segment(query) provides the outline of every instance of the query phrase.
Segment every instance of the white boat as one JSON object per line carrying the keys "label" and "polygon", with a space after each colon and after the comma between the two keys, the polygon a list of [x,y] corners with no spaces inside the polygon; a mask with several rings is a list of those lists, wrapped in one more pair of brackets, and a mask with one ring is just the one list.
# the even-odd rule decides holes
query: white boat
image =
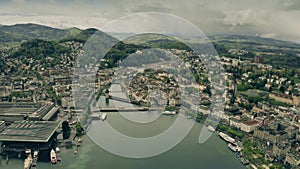
{"label": "white boat", "polygon": [[78,122],[76,120],[69,123],[71,124],[68,125],[74,125]]}
{"label": "white boat", "polygon": [[192,119],[192,116],[188,115],[190,116],[185,117],[188,119]]}
{"label": "white boat", "polygon": [[26,154],[30,154],[31,153],[31,149],[26,149],[25,152]]}
{"label": "white boat", "polygon": [[209,131],[214,132],[215,132],[215,128],[211,126],[209,126],[207,127]]}
{"label": "white boat", "polygon": [[55,151],[52,149],[50,153],[50,159],[52,164],[56,164],[57,163],[57,159]]}
{"label": "white boat", "polygon": [[59,151],[60,153],[60,151],[59,147],[56,147],[55,151],[58,153]]}
{"label": "white boat", "polygon": [[101,118],[102,121],[106,120],[107,116],[107,113],[102,113]]}
{"label": "white boat", "polygon": [[24,165],[24,169],[30,169],[32,164],[33,159],[32,158],[31,154],[30,153],[26,159],[25,158]]}
{"label": "white boat", "polygon": [[37,157],[38,155],[38,151],[34,151],[33,157]]}
{"label": "white boat", "polygon": [[229,149],[230,149],[234,152],[240,152],[242,149],[236,144],[228,143],[228,145]]}
{"label": "white boat", "polygon": [[232,138],[228,135],[224,133],[220,132],[219,135],[221,138],[230,143],[235,143],[236,142],[234,138]]}
{"label": "white boat", "polygon": [[174,111],[165,111],[161,113],[164,115],[175,115],[177,113]]}

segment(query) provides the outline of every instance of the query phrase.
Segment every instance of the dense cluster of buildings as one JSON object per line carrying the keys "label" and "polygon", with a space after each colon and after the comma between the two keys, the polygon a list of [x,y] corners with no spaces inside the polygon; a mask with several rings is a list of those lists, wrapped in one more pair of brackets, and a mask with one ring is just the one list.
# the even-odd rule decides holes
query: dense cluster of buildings
{"label": "dense cluster of buildings", "polygon": [[[212,78],[208,73],[213,74],[220,65],[212,58],[206,66],[200,56],[186,50],[170,49],[164,49],[165,55],[171,59],[158,64],[154,63],[137,67],[127,67],[100,69],[94,72],[93,68],[99,68],[100,64],[88,64],[78,70],[77,74],[73,76],[74,67],[79,66],[75,61],[82,53],[83,43],[69,41],[60,44],[72,49],[72,53],[60,55],[60,62],[55,65],[50,66],[32,58],[22,61],[7,56],[15,49],[0,49],[8,67],[0,74],[0,140],[8,145],[5,149],[10,150],[19,146],[21,141],[22,148],[35,146],[37,141],[46,146],[50,146],[60,123],[50,122],[59,112],[76,113],[75,107],[84,107],[84,105],[75,105],[74,97],[88,101],[93,89],[80,85],[76,80],[85,82],[99,93],[107,89],[113,80],[119,80],[127,90],[130,99],[149,106],[151,100],[147,97],[152,91],[156,100],[165,100],[164,105],[176,106],[181,105],[202,114],[206,115],[210,113],[211,100],[210,96],[212,92],[216,92],[216,88],[210,90],[210,82]],[[226,86],[227,91],[225,101],[226,106],[225,113],[218,114],[222,122],[234,130],[243,133],[243,137],[250,138],[258,142],[265,159],[272,160],[277,159],[286,165],[299,166],[300,162],[300,117],[299,113],[300,99],[300,83],[294,80],[300,77],[296,73],[285,70],[275,70],[272,66],[264,64],[264,57],[257,55],[251,61],[222,57],[220,62],[224,65],[226,80],[217,83]],[[240,56],[247,54],[246,50],[230,49],[229,54]],[[96,73],[94,81],[85,81],[91,77],[91,72]],[[46,57],[46,61],[51,62],[54,58]],[[144,51],[137,51],[137,55],[142,55]],[[166,95],[160,94],[158,90],[162,91]],[[192,72],[191,76],[185,70]],[[208,65],[212,70],[207,70]],[[191,77],[196,80],[191,82]],[[23,136],[21,131],[26,131]],[[5,126],[9,123],[13,125]]]}

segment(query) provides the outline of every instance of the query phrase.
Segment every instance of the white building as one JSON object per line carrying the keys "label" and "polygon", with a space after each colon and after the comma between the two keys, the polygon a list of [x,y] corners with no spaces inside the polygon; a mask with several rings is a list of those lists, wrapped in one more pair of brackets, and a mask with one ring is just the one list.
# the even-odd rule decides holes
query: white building
{"label": "white building", "polygon": [[260,126],[261,123],[260,122],[255,120],[250,120],[252,121],[244,122],[241,124],[241,130],[245,132],[249,133],[255,130],[256,127]]}

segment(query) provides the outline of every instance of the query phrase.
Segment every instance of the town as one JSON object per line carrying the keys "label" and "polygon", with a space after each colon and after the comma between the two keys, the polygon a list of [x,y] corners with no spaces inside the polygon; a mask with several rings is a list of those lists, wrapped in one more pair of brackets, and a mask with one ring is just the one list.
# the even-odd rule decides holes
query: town
{"label": "town", "polygon": [[[89,29],[81,31],[78,36],[73,35],[58,41],[32,40],[15,45],[4,44],[0,46],[1,61],[0,74],[0,143],[2,143],[0,154],[7,156],[13,151],[17,156],[29,148],[49,151],[59,145],[66,147],[79,144],[81,134],[86,126],[77,121],[78,116],[84,116],[84,112],[90,115],[93,112],[91,108],[84,110],[85,105],[75,105],[73,93],[81,87],[76,80],[84,80],[95,67],[99,69],[95,73],[95,81],[91,82],[95,90],[88,89],[81,98],[89,98],[92,93],[98,100],[115,80],[119,81],[128,95],[132,103],[148,107],[155,102],[165,106],[165,110],[178,112],[182,104],[185,109],[184,113],[202,124],[210,114],[211,96],[216,89],[212,88],[209,72],[199,56],[188,49],[178,49],[176,45],[159,49],[160,61],[163,60],[164,65],[157,65],[155,61],[148,64],[146,68],[130,66],[121,66],[122,59],[116,58],[113,63],[109,57],[101,59],[100,63],[92,64],[87,64],[82,68],[83,72],[80,77],[73,77],[74,66],[78,66],[76,59],[82,54],[85,40],[94,30]],[[293,63],[282,66],[267,56],[281,55],[285,52],[300,52],[300,50],[292,47],[280,48],[276,46],[266,46],[267,42],[260,48],[255,44],[250,45],[255,46],[242,49],[233,45],[234,40],[220,48],[218,38],[212,40],[219,54],[220,62],[223,66],[226,92],[224,113],[217,114],[220,122],[215,130],[228,135],[241,144],[242,149],[235,152],[239,157],[248,161],[246,165],[255,168],[296,168],[300,166],[300,76],[299,67]],[[127,56],[132,55],[139,57],[148,56],[145,46],[134,44],[135,46],[124,46],[131,49],[129,53],[121,53]],[[187,75],[177,71],[186,68],[192,72],[192,77],[196,79],[191,85]],[[182,88],[189,91],[189,97],[181,97]],[[171,61],[175,58],[179,58],[184,61],[182,65]],[[149,91],[153,91],[153,97],[148,97]],[[217,62],[210,62],[213,66],[218,67]],[[85,118],[84,122],[89,121],[93,116]],[[65,136],[65,130],[69,130],[69,136]],[[21,131],[28,131],[23,135],[19,136]],[[34,130],[37,126],[42,129]],[[51,49],[56,51],[49,51],[45,49]],[[42,137],[34,137],[38,134]],[[155,91],[160,90],[163,94]],[[299,62],[299,58],[294,62]],[[174,75],[178,75],[175,79]]]}

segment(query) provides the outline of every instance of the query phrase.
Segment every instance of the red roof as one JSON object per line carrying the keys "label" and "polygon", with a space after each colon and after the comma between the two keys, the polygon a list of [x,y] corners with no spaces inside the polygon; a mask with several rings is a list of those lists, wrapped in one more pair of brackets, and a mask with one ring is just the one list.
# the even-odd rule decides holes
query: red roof
{"label": "red roof", "polygon": [[252,125],[260,123],[259,122],[255,120],[250,120],[252,121],[244,122],[245,125]]}

